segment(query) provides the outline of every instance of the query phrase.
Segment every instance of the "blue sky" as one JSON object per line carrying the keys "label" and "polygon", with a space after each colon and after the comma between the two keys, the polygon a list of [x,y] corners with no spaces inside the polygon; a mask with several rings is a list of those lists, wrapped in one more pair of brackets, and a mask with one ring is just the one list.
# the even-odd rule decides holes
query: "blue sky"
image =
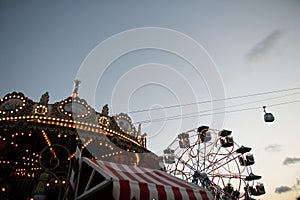
{"label": "blue sky", "polygon": [[[77,78],[83,79],[79,93],[80,97],[84,98],[99,111],[105,103],[109,103],[112,114],[136,110],[154,108],[234,96],[258,93],[282,89],[299,87],[300,17],[300,1],[192,1],[185,3],[178,1],[151,2],[131,1],[124,2],[84,1],[9,1],[1,0],[0,5],[0,64],[1,68],[0,79],[0,97],[15,90],[23,93],[37,102],[44,92],[49,91],[51,103],[68,97],[73,89],[73,80]],[[266,185],[267,194],[260,199],[293,199],[298,194],[293,190],[277,194],[274,189],[283,186],[293,187],[300,175],[300,162],[284,164],[286,157],[300,159],[298,125],[299,102],[280,106],[267,107],[268,111],[274,113],[276,120],[271,124],[264,123],[262,117],[262,109],[202,117],[142,124],[142,130],[149,135],[149,148],[158,154],[181,132],[206,124],[218,129],[227,128],[233,130],[233,135],[238,143],[253,147],[256,162],[254,170],[263,176],[262,182]],[[203,105],[165,109],[131,115],[134,122],[172,115],[184,114],[274,97],[269,95]],[[276,104],[299,99],[300,95],[296,95],[245,105],[234,109]],[[96,59],[95,63],[103,61],[105,56],[115,56],[108,65],[101,66],[86,74],[82,73],[94,55]],[[94,85],[87,84],[99,73],[101,69],[105,69]],[[134,48],[122,55],[118,55],[125,48]],[[106,45],[110,45],[101,54],[97,54]],[[149,32],[160,29],[159,34],[155,35]],[[192,44],[198,44],[197,51],[193,51]],[[149,39],[151,48],[142,42]],[[148,33],[140,35],[139,30]],[[193,59],[195,66],[190,63]]]}

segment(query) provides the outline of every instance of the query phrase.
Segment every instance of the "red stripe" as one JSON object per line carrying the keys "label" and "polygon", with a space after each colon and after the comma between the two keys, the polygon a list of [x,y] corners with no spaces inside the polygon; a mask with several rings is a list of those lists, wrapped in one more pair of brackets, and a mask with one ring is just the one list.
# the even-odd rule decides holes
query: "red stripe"
{"label": "red stripe", "polygon": [[209,200],[209,199],[205,191],[201,190],[199,190],[202,198],[204,200]]}
{"label": "red stripe", "polygon": [[172,187],[172,188],[174,195],[174,199],[177,200],[183,200],[182,196],[180,192],[179,188],[175,187]]}
{"label": "red stripe", "polygon": [[[160,183],[164,185],[163,188],[163,194],[161,195],[166,195],[166,192],[164,186],[171,186],[174,196],[175,199],[182,200],[182,196],[180,192],[178,187],[175,187],[161,179],[157,177],[152,175],[151,173],[146,171],[145,169],[141,168],[140,169],[146,174]],[[158,192],[160,198],[161,193],[160,195],[161,191],[162,193],[161,188],[159,188],[161,190],[159,191]],[[156,171],[154,170],[152,171],[158,175],[161,175],[157,173],[156,172]],[[165,177],[168,179],[168,178],[166,175]],[[151,182],[155,184],[152,180]],[[174,180],[169,180],[172,181]],[[158,189],[158,187],[156,188]]]}
{"label": "red stripe", "polygon": [[156,186],[158,193],[158,200],[166,200],[167,199],[167,195],[164,187],[165,186],[157,185]]}
{"label": "red stripe", "polygon": [[[149,179],[140,173],[133,167],[132,166],[131,170],[136,172],[135,173],[140,177],[147,181],[148,183],[152,183],[155,184],[156,186],[156,187],[158,194],[159,200],[163,200],[167,199],[167,195],[165,189],[163,185],[164,185],[168,185],[167,183],[163,183],[160,179],[157,178],[152,176],[151,174],[147,173],[147,175],[158,181],[158,182],[162,184],[162,185],[158,185],[154,182]],[[110,166],[108,162],[107,165],[107,166],[109,165],[111,170],[114,171],[116,170],[114,169],[113,169],[111,165]],[[145,172],[147,171],[142,168],[139,168],[144,172]],[[116,166],[121,168],[120,165],[118,165]],[[127,174],[124,172],[123,172],[123,173]],[[141,197],[140,199],[142,199]],[[121,197],[121,194],[120,195]]]}
{"label": "red stripe", "polygon": [[165,178],[166,179],[167,179],[172,182],[173,182],[178,185],[184,188],[186,188],[186,191],[188,195],[190,200],[192,200],[196,199],[195,195],[193,191],[193,188],[188,185],[183,183],[178,180],[177,180],[174,178],[173,177],[171,178],[167,175],[163,174],[165,173],[160,173],[160,171],[156,171],[153,173],[155,173],[160,176]]}
{"label": "red stripe", "polygon": [[118,171],[114,169],[109,163],[105,163],[106,167],[120,180],[124,180],[124,178],[117,172]]}
{"label": "red stripe", "polygon": [[120,195],[119,200],[130,200],[130,191],[131,191],[130,187],[129,180],[121,180],[119,181],[120,183]]}
{"label": "red stripe", "polygon": [[186,189],[186,191],[190,200],[196,200],[196,197],[194,193],[194,190],[188,189]]}
{"label": "red stripe", "polygon": [[119,200],[130,200],[130,187],[129,180],[124,180],[124,178],[113,168],[112,168],[110,164],[106,162],[105,165],[119,180],[120,188]]}
{"label": "red stripe", "polygon": [[133,167],[131,167],[129,166],[132,171],[138,176],[144,180],[145,180],[146,184],[147,183],[157,184],[155,182],[151,180],[146,177],[140,172],[139,172]]}
{"label": "red stripe", "polygon": [[[148,178],[136,169],[136,167],[128,166],[131,171],[137,176],[144,180],[146,183],[140,181],[124,168],[124,166],[120,164],[116,164],[116,167],[118,167],[122,173],[132,180],[139,182],[140,194],[140,199],[149,199],[150,195],[148,184],[149,183],[155,184],[158,194],[159,199],[166,199],[167,197],[166,191],[164,186],[171,186],[175,199],[182,200],[182,196],[178,187],[179,186],[185,188],[190,200],[195,200],[196,198],[194,191],[199,192],[203,200],[209,200],[209,199],[205,191],[201,190],[194,190],[196,189],[187,184],[183,183],[175,178],[169,176],[159,171],[155,170],[150,172],[143,168],[138,168],[145,174],[158,182],[157,183]],[[102,162],[120,181],[120,187],[121,189],[120,194],[120,198],[126,200],[130,198],[130,187],[129,180],[124,180],[124,177],[108,162]],[[158,177],[162,177],[172,183],[172,182],[178,185],[176,186],[171,184]],[[155,173],[157,176],[153,175],[151,172]],[[122,186],[121,184],[122,181]]]}
{"label": "red stripe", "polygon": [[[171,176],[164,173],[160,171],[154,171],[154,173],[161,177],[162,177],[168,180],[169,181],[174,183],[177,184],[177,187],[179,186],[189,189],[195,189],[190,186],[191,185],[186,184],[174,177],[171,177]],[[176,185],[172,185],[175,186],[176,186]]]}
{"label": "red stripe", "polygon": [[139,182],[138,181],[140,180],[137,179],[130,173],[121,165],[119,165],[118,168],[128,177],[132,180]]}
{"label": "red stripe", "polygon": [[126,170],[123,165],[118,165],[119,169],[122,170],[123,173],[132,180],[137,181],[139,185],[139,189],[140,197],[139,199],[143,200],[144,199],[148,199],[150,198],[150,194],[149,190],[148,185],[147,183],[143,183],[139,182],[139,180]]}
{"label": "red stripe", "polygon": [[150,197],[150,192],[148,186],[148,184],[146,183],[139,183],[140,193],[140,199],[142,200],[151,198]]}

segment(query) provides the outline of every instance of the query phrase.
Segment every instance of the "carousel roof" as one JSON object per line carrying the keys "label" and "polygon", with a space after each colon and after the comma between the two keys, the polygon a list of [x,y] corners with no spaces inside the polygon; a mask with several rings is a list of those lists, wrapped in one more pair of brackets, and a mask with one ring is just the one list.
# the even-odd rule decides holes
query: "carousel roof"
{"label": "carousel roof", "polygon": [[72,95],[63,100],[50,104],[49,101],[49,96],[48,92],[44,93],[41,97],[39,102],[36,102],[27,97],[23,93],[17,92],[13,92],[6,95],[0,100],[0,127],[4,128],[12,125],[6,122],[14,122],[13,126],[18,129],[21,129],[28,125],[28,122],[34,122],[40,125],[54,125],[55,129],[59,129],[61,133],[71,128],[75,129],[78,131],[85,131],[96,134],[102,133],[108,136],[117,138],[136,145],[141,148],[146,148],[145,139],[144,141],[145,135],[141,135],[140,127],[137,131],[130,118],[127,114],[123,113],[113,116],[109,116],[109,109],[107,104],[103,106],[102,112],[98,112],[87,103],[85,99],[78,97],[78,90],[79,82],[75,81],[75,88]]}

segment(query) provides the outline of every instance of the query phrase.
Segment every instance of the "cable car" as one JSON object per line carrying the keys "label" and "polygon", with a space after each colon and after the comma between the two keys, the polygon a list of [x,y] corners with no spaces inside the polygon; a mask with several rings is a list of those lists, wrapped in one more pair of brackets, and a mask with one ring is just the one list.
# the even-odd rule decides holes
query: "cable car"
{"label": "cable car", "polygon": [[275,118],[272,113],[267,113],[265,109],[266,109],[266,106],[263,106],[264,112],[265,113],[264,116],[264,121],[267,122],[272,122],[276,119]]}

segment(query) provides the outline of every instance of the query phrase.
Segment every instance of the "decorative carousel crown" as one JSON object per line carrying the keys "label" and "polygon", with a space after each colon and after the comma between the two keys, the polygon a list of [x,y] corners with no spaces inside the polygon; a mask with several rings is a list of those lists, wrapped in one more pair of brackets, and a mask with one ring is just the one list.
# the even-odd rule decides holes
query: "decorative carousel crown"
{"label": "decorative carousel crown", "polygon": [[[73,128],[94,133],[103,133],[111,137],[115,136],[128,142],[133,143],[141,147],[146,147],[146,139],[142,138],[140,126],[137,131],[130,118],[127,114],[121,113],[115,116],[109,116],[109,109],[107,104],[103,106],[102,112],[98,112],[87,103],[85,99],[81,99],[78,95],[78,92],[80,81],[76,80],[72,95],[61,101],[49,104],[49,96],[48,92],[44,93],[41,97],[39,102],[35,102],[27,97],[22,93],[13,92],[6,95],[0,101],[0,122],[16,122],[15,124],[16,128],[22,128],[27,125],[27,122],[34,122],[39,124],[54,125],[63,128]],[[4,126],[5,126],[5,123],[0,123]]]}

